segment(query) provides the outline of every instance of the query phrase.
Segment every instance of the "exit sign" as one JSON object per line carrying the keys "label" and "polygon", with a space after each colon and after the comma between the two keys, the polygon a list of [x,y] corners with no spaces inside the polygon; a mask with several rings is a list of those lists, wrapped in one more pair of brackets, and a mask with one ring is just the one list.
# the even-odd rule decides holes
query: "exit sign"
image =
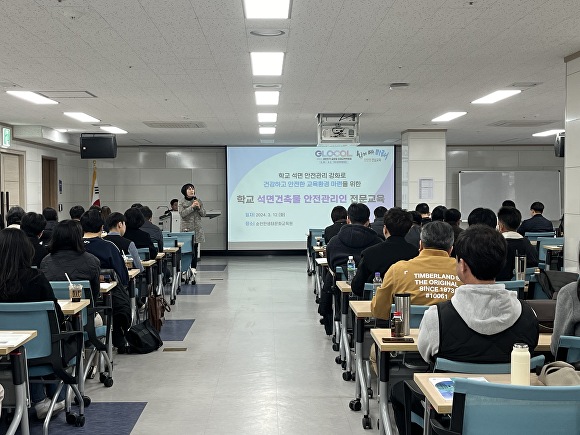
{"label": "exit sign", "polygon": [[6,148],[10,147],[11,143],[11,129],[9,128],[3,127],[2,130],[2,148]]}

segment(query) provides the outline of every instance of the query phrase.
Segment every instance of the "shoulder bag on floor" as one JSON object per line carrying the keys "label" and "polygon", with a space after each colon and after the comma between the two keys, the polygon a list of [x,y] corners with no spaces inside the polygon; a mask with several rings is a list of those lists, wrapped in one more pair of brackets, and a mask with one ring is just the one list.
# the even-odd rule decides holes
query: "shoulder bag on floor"
{"label": "shoulder bag on floor", "polygon": [[147,319],[143,322],[133,326],[126,332],[125,337],[130,347],[130,352],[144,354],[158,350],[163,344],[163,342],[158,332]]}

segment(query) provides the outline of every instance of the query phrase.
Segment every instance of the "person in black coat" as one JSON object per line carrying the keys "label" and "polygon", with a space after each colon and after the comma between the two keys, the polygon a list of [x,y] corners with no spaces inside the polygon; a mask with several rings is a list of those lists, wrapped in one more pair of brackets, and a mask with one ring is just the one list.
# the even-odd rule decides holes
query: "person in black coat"
{"label": "person in black coat", "polygon": [[523,236],[524,236],[526,232],[551,232],[554,230],[552,222],[544,217],[543,216],[544,207],[543,203],[539,202],[534,202],[530,207],[531,218],[524,220],[516,231]]}
{"label": "person in black coat", "polygon": [[75,281],[86,280],[90,283],[93,299],[96,300],[100,297],[100,260],[93,255],[85,251],[83,240],[83,231],[79,222],[75,220],[65,220],[60,222],[54,227],[53,234],[49,248],[49,254],[42,261],[39,268],[50,281],[67,281],[66,273],[70,279]]}
{"label": "person in black coat", "polygon": [[391,265],[401,260],[410,260],[418,255],[418,249],[405,240],[405,236],[411,227],[413,222],[410,212],[397,207],[393,207],[383,216],[385,241],[367,248],[361,254],[361,259],[355,276],[351,284],[351,289],[354,294],[362,297],[365,283],[371,283],[376,272],[380,273],[382,279],[384,275]]}
{"label": "person in black coat", "polygon": [[137,248],[149,248],[150,259],[155,259],[159,250],[154,245],[150,235],[139,228],[145,223],[145,219],[139,207],[133,207],[125,211],[126,226],[127,228],[123,237],[127,239],[132,240]]}
{"label": "person in black coat", "polygon": [[343,225],[347,223],[347,210],[342,206],[337,206],[332,209],[331,214],[331,219],[333,222],[333,224],[325,228],[323,233],[324,239],[325,244],[328,244],[331,238],[335,236],[340,230]]}
{"label": "person in black coat", "polygon": [[[355,264],[359,264],[361,253],[364,249],[382,242],[382,240],[369,226],[370,209],[364,204],[360,203],[354,203],[349,206],[347,213],[347,224],[342,226],[338,234],[331,239],[327,246],[327,256],[329,269],[334,271],[338,267],[342,267],[346,274],[346,264],[349,256],[353,256]],[[333,286],[333,277],[330,273],[325,276],[324,283],[319,306],[319,312],[323,317],[322,323],[324,324],[327,335],[332,334],[332,308]]]}
{"label": "person in black coat", "polygon": [[521,214],[515,207],[502,207],[498,212],[498,228],[506,240],[507,244],[507,252],[506,261],[504,266],[496,278],[497,281],[509,281],[514,277],[515,261],[515,256],[526,256],[526,267],[536,267],[540,261],[536,247],[532,246],[529,240],[521,235],[516,230],[520,224],[521,220]]}
{"label": "person in black coat", "polygon": [[[32,302],[53,301],[58,321],[62,324],[64,317],[61,308],[47,279],[42,272],[31,267],[34,254],[34,249],[24,232],[16,228],[7,228],[0,231],[0,252],[4,253],[0,258],[0,302]],[[48,396],[52,397],[56,391],[56,384],[43,385],[39,383],[30,383],[30,398],[35,407],[38,418],[44,418],[47,413],[49,402]],[[55,413],[62,411],[64,407],[64,393],[59,399],[54,408]]]}
{"label": "person in black coat", "polygon": [[40,243],[40,239],[46,226],[46,220],[43,215],[32,212],[28,212],[22,217],[20,229],[26,234],[33,246],[35,251],[32,263],[32,265],[37,267],[40,265],[41,261],[48,253],[45,247]]}
{"label": "person in black coat", "polygon": [[58,222],[58,213],[54,208],[50,207],[43,208],[42,214],[46,220],[46,226],[40,239],[42,244],[46,246],[49,244],[52,234],[54,228]]}

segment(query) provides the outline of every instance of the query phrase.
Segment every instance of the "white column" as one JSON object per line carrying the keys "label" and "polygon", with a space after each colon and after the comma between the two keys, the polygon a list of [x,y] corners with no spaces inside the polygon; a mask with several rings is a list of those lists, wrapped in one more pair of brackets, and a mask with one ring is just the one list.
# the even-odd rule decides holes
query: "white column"
{"label": "white column", "polygon": [[566,66],[566,93],[565,128],[566,132],[564,166],[564,233],[565,237],[564,252],[564,267],[566,271],[578,271],[578,258],[580,235],[580,189],[578,185],[580,181],[580,51],[565,58]]}
{"label": "white column", "polygon": [[416,205],[424,202],[428,204],[431,210],[438,205],[446,205],[446,129],[408,130],[402,132],[402,144],[401,148],[402,162],[401,203],[403,208],[414,210]]}

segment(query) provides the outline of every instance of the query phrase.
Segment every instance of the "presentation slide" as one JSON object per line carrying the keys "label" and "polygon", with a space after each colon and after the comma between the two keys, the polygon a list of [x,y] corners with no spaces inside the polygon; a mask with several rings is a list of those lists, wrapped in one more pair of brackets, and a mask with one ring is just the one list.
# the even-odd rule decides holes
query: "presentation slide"
{"label": "presentation slide", "polygon": [[309,228],[324,228],[332,223],[330,214],[333,207],[341,205],[347,208],[353,201],[368,204],[373,221],[373,210],[380,205],[390,209],[394,204],[394,148],[390,146],[331,146],[325,147],[227,147],[228,240],[228,250],[273,250],[304,249]]}

